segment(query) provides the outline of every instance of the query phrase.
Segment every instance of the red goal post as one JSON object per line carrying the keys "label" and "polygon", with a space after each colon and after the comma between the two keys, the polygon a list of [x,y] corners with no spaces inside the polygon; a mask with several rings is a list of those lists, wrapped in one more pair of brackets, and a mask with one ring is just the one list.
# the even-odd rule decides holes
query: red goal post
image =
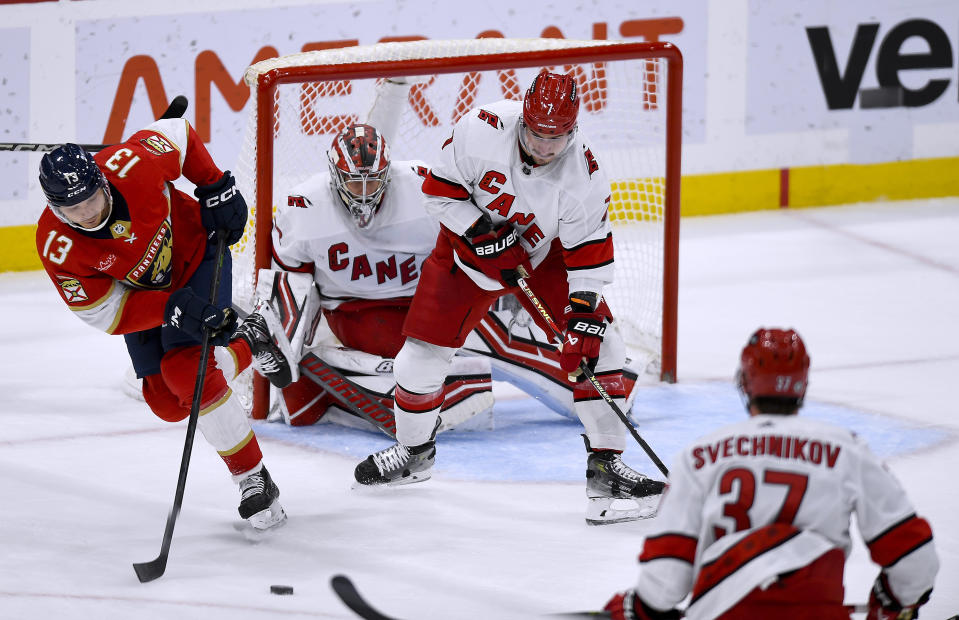
{"label": "red goal post", "polygon": [[[429,163],[454,124],[469,109],[504,98],[520,99],[541,66],[576,75],[582,101],[578,122],[611,182],[610,218],[614,226],[616,281],[605,293],[633,358],[644,358],[649,370],[668,383],[676,380],[676,350],[682,122],[682,54],[670,43],[491,38],[441,41],[428,40],[331,49],[264,60],[248,68],[245,78],[252,95],[245,140],[234,172],[252,211],[244,238],[234,248],[234,298],[241,306],[252,307],[257,269],[271,266],[271,232],[273,211],[290,187],[326,169],[326,152],[335,133],[351,122],[363,122],[382,79],[405,77],[412,83],[390,144],[393,160],[420,159]],[[270,403],[266,380],[255,380],[251,409],[255,418],[265,418]]]}

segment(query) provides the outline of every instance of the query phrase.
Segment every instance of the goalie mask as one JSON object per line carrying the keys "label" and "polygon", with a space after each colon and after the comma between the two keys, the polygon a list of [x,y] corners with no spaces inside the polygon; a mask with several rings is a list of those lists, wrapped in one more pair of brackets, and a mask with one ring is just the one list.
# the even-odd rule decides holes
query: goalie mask
{"label": "goalie mask", "polygon": [[738,376],[739,388],[747,405],[753,398],[771,398],[795,400],[797,406],[802,404],[808,381],[808,372],[810,360],[802,340],[794,330],[770,329],[761,328],[752,335],[741,353],[741,361]]}
{"label": "goalie mask", "polygon": [[535,79],[524,97],[522,121],[519,134],[519,140],[524,151],[533,159],[534,163],[541,165],[548,163],[563,154],[572,144],[576,131],[579,106],[579,96],[576,81],[571,74],[554,74],[542,69]]}
{"label": "goalie mask", "polygon": [[372,125],[356,124],[348,127],[336,136],[328,153],[331,186],[334,192],[348,209],[358,227],[363,229],[369,226],[379,208],[389,181],[390,161],[389,149],[383,136]]}
{"label": "goalie mask", "polygon": [[75,228],[86,230],[97,230],[103,227],[108,220],[112,209],[112,199],[107,181],[91,154],[77,144],[67,143],[44,155],[40,163],[39,181],[50,208],[60,220]]}

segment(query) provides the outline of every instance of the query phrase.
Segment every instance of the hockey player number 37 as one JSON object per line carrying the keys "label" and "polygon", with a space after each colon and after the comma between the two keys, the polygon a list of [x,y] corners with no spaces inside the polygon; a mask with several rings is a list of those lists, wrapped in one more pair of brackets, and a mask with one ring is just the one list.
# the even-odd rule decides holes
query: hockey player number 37
{"label": "hockey player number 37", "polygon": [[[735,521],[735,531],[750,530],[752,526],[748,512],[754,503],[757,489],[755,476],[751,470],[743,468],[735,468],[726,472],[721,479],[719,489],[720,496],[733,493],[734,482],[738,482],[738,494],[734,500],[724,505],[723,514]],[[763,470],[763,483],[770,485],[782,485],[787,487],[785,499],[774,521],[776,523],[792,524],[805,494],[808,483],[808,475],[774,470]],[[714,535],[717,540],[728,532],[723,528],[714,525]]]}

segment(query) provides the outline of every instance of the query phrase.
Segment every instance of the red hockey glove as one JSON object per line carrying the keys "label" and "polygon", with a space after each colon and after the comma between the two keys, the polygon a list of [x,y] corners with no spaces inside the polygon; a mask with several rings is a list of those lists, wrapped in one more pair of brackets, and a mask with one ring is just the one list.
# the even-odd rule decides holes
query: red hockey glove
{"label": "red hockey glove", "polygon": [[236,328],[238,319],[236,312],[229,308],[221,310],[195,294],[190,287],[184,287],[171,294],[166,304],[163,324],[180,330],[194,338],[198,343],[202,341],[203,329],[210,332],[210,344],[216,346],[226,346]]}
{"label": "red hockey glove", "polygon": [[225,231],[228,246],[235,244],[242,236],[247,222],[248,210],[245,200],[236,187],[235,180],[230,171],[226,171],[218,181],[213,184],[195,187],[194,193],[201,205],[201,218],[204,226],[208,232],[208,240],[212,242],[216,241],[216,231]]}
{"label": "red hockey glove", "polygon": [[636,594],[633,589],[615,594],[605,606],[603,610],[609,612],[609,617],[613,620],[678,620],[682,616],[677,610],[673,609],[663,612],[656,611],[645,604]]}
{"label": "red hockey glove", "polygon": [[509,287],[515,287],[520,276],[517,270],[521,266],[529,273],[532,269],[528,253],[519,242],[519,236],[509,223],[505,222],[490,230],[488,221],[482,219],[467,232],[465,239],[476,259],[476,266],[487,276]]}
{"label": "red hockey glove", "polygon": [[595,367],[606,330],[605,317],[594,310],[598,305],[599,296],[592,292],[575,292],[570,295],[570,305],[566,307],[565,315],[567,327],[560,359],[561,368],[572,376],[580,375],[580,362],[584,360],[592,371]]}
{"label": "red hockey glove", "polygon": [[891,592],[885,574],[881,573],[876,579],[870,592],[869,607],[866,620],[912,620],[919,617],[918,608],[927,602],[932,590],[925,592],[916,603],[912,605],[903,606]]}

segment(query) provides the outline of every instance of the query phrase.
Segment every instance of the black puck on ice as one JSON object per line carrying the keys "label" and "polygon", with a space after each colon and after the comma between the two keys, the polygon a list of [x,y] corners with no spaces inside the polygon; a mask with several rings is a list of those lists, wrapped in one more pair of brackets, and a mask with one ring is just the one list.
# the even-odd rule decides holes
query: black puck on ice
{"label": "black puck on ice", "polygon": [[293,587],[285,585],[270,585],[270,593],[278,595],[293,595]]}

